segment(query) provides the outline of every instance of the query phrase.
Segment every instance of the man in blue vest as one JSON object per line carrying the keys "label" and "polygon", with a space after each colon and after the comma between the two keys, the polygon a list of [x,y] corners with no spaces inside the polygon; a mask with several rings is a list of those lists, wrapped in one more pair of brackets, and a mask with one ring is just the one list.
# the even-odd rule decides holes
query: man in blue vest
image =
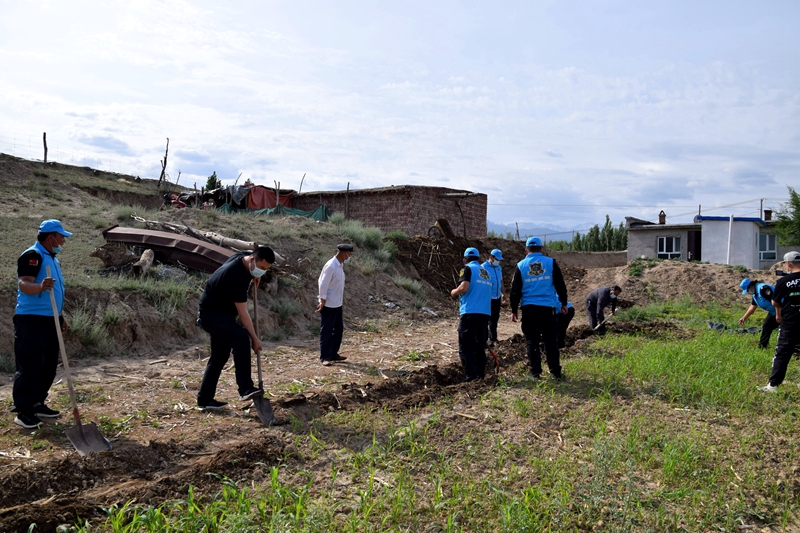
{"label": "man in blue vest", "polygon": [[551,375],[557,379],[562,379],[562,375],[556,330],[557,326],[553,304],[556,294],[560,304],[559,313],[567,314],[567,289],[560,268],[555,260],[542,254],[542,240],[537,237],[530,237],[526,242],[526,257],[517,264],[512,281],[510,300],[512,315],[512,322],[517,322],[517,311],[521,303],[522,315],[521,327],[526,339],[526,350],[529,361],[531,378],[541,379],[542,367],[539,346],[540,339],[544,340],[547,362]]}
{"label": "man in blue vest", "polygon": [[764,309],[767,313],[762,324],[762,328],[760,340],[758,346],[763,349],[767,349],[772,332],[778,329],[779,325],[776,319],[776,310],[771,301],[775,289],[772,285],[745,278],[740,285],[743,295],[752,294],[751,304],[738,322],[739,326],[743,326],[747,319],[759,308]]}
{"label": "man in blue vest", "polygon": [[482,266],[490,275],[492,283],[491,308],[491,315],[488,333],[488,345],[492,346],[498,341],[497,330],[501,307],[504,300],[502,269],[499,262],[503,260],[501,249],[493,249],[490,254],[490,259],[484,262]]}
{"label": "man in blue vest", "polygon": [[[12,411],[17,414],[14,423],[28,429],[38,427],[41,423],[40,417],[55,418],[61,414],[44,403],[55,377],[60,348],[49,291],[54,292],[62,332],[67,332],[67,325],[62,315],[65,289],[64,280],[57,255],[61,252],[66,239],[73,234],[65,230],[59,220],[44,220],[40,225],[36,243],[23,252],[18,259],[18,294],[14,318],[14,346],[16,370],[12,393],[14,404]],[[50,277],[46,274],[50,267]]]}
{"label": "man in blue vest", "polygon": [[459,355],[466,374],[465,382],[485,378],[486,356],[486,345],[491,309],[492,281],[489,272],[479,264],[479,253],[476,248],[470,247],[465,250],[463,259],[464,267],[460,272],[459,285],[450,292],[452,297],[460,296],[460,320],[458,329]]}

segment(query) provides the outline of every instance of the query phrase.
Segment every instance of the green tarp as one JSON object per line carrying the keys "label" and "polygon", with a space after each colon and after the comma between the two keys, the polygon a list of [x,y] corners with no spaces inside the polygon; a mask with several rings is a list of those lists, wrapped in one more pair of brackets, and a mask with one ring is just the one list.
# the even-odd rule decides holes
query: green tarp
{"label": "green tarp", "polygon": [[268,216],[272,215],[279,216],[300,216],[323,222],[327,221],[331,214],[327,207],[322,205],[315,209],[310,211],[306,211],[279,205],[274,208],[256,209],[238,209],[232,208],[229,204],[225,204],[217,209],[226,213],[245,212],[257,216],[263,215]]}

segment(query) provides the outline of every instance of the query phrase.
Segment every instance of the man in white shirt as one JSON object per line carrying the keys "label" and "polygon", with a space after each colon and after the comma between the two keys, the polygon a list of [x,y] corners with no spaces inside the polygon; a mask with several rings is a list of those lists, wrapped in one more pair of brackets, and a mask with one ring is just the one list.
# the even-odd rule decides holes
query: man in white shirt
{"label": "man in white shirt", "polygon": [[318,295],[319,303],[315,311],[321,314],[320,341],[320,358],[323,366],[330,366],[333,362],[347,360],[338,353],[341,344],[343,331],[343,314],[342,310],[345,279],[343,264],[349,261],[354,249],[351,244],[339,244],[337,247],[338,253],[324,265],[318,280],[319,291]]}

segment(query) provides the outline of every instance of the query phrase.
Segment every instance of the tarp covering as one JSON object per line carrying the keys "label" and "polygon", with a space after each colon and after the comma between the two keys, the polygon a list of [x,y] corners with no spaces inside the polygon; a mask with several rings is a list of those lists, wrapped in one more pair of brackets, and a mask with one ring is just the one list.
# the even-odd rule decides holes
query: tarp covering
{"label": "tarp covering", "polygon": [[287,216],[300,216],[323,222],[328,220],[331,215],[331,211],[325,206],[321,205],[314,210],[308,211],[287,207],[282,205],[272,208],[259,209],[255,210],[247,209],[248,210],[235,209],[228,204],[224,204],[217,209],[225,213],[229,213],[245,211],[256,216],[266,215]]}
{"label": "tarp covering", "polygon": [[[278,199],[275,190],[259,185],[252,186],[248,196],[247,207],[250,209],[255,209],[272,208],[276,207]],[[291,190],[279,190],[280,195],[279,199],[280,205],[287,207],[291,207],[291,199],[295,191]]]}

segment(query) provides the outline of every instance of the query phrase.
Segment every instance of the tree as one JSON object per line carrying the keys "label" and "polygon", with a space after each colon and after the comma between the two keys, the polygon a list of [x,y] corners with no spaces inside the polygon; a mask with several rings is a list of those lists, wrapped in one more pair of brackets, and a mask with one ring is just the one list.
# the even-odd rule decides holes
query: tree
{"label": "tree", "polygon": [[627,231],[622,222],[616,229],[612,224],[608,215],[602,228],[596,223],[583,237],[579,232],[575,234],[571,242],[571,250],[576,251],[600,252],[605,251],[619,251],[627,249]]}
{"label": "tree", "polygon": [[800,195],[790,186],[787,185],[790,197],[789,202],[782,204],[781,208],[777,213],[776,233],[778,237],[779,244],[783,246],[790,246],[800,244]]}
{"label": "tree", "polygon": [[208,177],[205,189],[209,191],[221,188],[222,186],[221,180],[218,179],[215,171]]}

